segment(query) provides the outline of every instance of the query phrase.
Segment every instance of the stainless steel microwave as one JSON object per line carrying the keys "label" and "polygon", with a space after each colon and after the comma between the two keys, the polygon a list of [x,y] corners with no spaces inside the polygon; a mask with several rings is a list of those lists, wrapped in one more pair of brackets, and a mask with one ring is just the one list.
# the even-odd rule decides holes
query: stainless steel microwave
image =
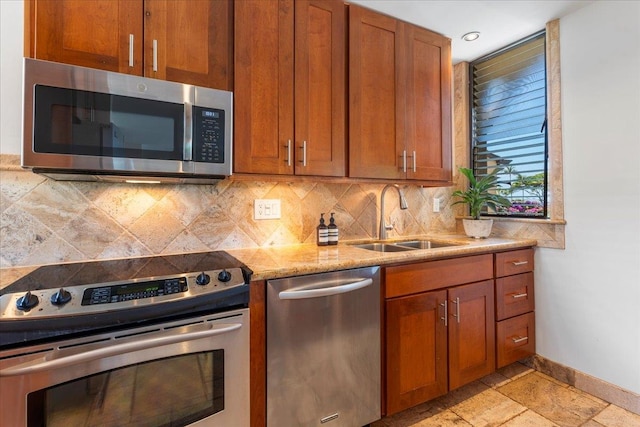
{"label": "stainless steel microwave", "polygon": [[130,181],[209,183],[232,174],[233,97],[231,92],[148,78],[26,58],[24,62],[23,127],[22,166],[57,180]]}

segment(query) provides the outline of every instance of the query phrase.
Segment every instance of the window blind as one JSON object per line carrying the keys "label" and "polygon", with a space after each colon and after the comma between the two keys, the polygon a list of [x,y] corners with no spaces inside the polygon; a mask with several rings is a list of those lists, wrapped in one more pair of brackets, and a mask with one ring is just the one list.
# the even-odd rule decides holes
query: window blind
{"label": "window blind", "polygon": [[545,33],[541,32],[515,44],[471,63],[471,87],[472,164],[475,176],[479,178],[489,173],[496,168],[502,168],[499,176],[500,194],[510,199],[513,207],[484,212],[488,215],[503,215],[532,217],[546,217],[547,193],[547,154]]}

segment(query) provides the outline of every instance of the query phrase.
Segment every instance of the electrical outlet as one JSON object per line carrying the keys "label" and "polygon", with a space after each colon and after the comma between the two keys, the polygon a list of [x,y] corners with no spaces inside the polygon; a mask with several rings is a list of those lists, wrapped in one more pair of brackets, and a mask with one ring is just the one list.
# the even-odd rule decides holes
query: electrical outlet
{"label": "electrical outlet", "polygon": [[440,212],[440,199],[434,197],[433,200],[433,212],[438,213],[436,212]]}
{"label": "electrical outlet", "polygon": [[281,203],[280,199],[254,199],[254,219],[258,220],[265,219],[281,219]]}

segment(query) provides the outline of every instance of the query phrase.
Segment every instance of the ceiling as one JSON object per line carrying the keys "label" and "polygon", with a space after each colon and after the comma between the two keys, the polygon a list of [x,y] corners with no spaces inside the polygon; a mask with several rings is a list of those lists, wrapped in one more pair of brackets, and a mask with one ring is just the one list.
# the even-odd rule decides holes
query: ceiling
{"label": "ceiling", "polygon": [[[452,59],[454,64],[463,61],[471,61],[545,28],[546,22],[562,17],[596,1],[596,0],[519,0],[512,1],[438,0],[350,0],[350,3],[361,5],[418,25],[447,36],[452,39]],[[478,31],[482,34],[476,41],[470,42],[462,41],[461,36],[471,31]]]}

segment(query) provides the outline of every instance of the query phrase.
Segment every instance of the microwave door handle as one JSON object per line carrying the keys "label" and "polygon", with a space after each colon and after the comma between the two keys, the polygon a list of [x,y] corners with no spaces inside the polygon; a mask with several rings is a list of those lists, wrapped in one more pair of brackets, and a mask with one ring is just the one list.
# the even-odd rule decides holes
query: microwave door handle
{"label": "microwave door handle", "polygon": [[193,88],[191,88],[190,101],[184,103],[184,135],[183,158],[184,161],[192,161],[195,157],[193,151],[194,151],[193,134],[193,105],[195,98],[195,93]]}
{"label": "microwave door handle", "polygon": [[208,325],[207,329],[202,329],[202,325],[197,325],[196,331],[185,332],[183,328],[177,328],[169,333],[156,334],[155,336],[145,338],[141,337],[133,341],[112,345],[108,340],[103,347],[83,352],[81,346],[76,353],[65,356],[55,356],[60,350],[55,351],[46,356],[12,367],[0,370],[0,377],[4,377],[29,374],[42,371],[56,369],[85,362],[160,346],[206,338],[231,332],[240,329],[243,325],[239,323]]}
{"label": "microwave door handle", "polygon": [[321,288],[313,288],[312,285],[306,288],[288,291],[283,291],[279,293],[279,298],[282,300],[286,300],[303,299],[321,297],[341,294],[357,290],[371,285],[374,281],[370,278],[365,279],[343,285]]}

